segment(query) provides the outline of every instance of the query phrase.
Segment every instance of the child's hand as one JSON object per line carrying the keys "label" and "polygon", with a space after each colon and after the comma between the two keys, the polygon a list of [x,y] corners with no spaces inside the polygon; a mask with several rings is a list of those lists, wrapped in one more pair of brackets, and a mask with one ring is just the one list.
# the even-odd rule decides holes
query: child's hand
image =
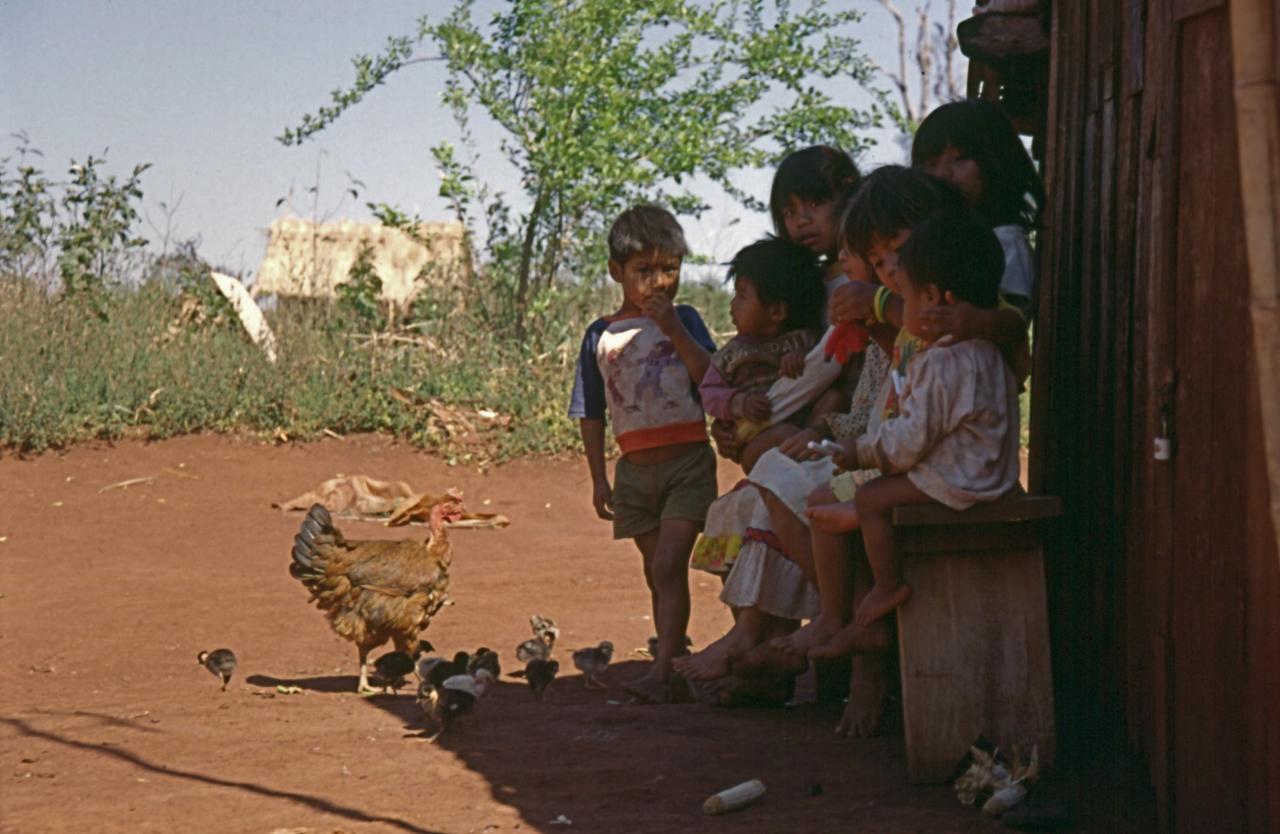
{"label": "child's hand", "polygon": [[781,452],[794,460],[801,461],[815,460],[823,456],[807,446],[810,441],[819,442],[824,438],[816,429],[807,428],[784,440],[778,447]]}
{"label": "child's hand", "polygon": [[877,286],[860,280],[852,280],[837,288],[832,295],[829,307],[829,324],[835,324],[848,321],[863,322],[873,318],[873,303]]}
{"label": "child's hand", "polygon": [[665,292],[655,292],[643,301],[641,310],[644,315],[653,320],[664,334],[670,337],[680,325],[672,299]]}
{"label": "child's hand", "polygon": [[765,421],[770,418],[772,411],[772,405],[766,392],[762,391],[752,391],[737,395],[734,405],[741,415],[747,419],[758,422]]}
{"label": "child's hand", "polygon": [[839,441],[842,450],[832,455],[832,460],[841,471],[846,471],[855,470],[861,468],[858,461],[856,447],[857,438],[849,438],[843,441]]}
{"label": "child's hand", "polygon": [[805,353],[798,351],[789,351],[782,355],[780,362],[780,371],[783,376],[789,378],[799,378],[803,373],[805,365]]}
{"label": "child's hand", "polygon": [[719,454],[723,457],[735,462],[739,462],[744,445],[737,436],[732,422],[716,418],[712,423],[710,432]]}
{"label": "child's hand", "polygon": [[950,304],[928,307],[920,312],[919,325],[921,332],[917,335],[930,342],[935,342],[944,337],[951,337],[951,341],[963,341],[975,338],[986,337],[981,326],[982,312],[971,304],[961,301]]}
{"label": "child's hand", "polygon": [[611,487],[606,479],[602,479],[594,483],[592,501],[599,518],[603,520],[613,520],[613,499]]}

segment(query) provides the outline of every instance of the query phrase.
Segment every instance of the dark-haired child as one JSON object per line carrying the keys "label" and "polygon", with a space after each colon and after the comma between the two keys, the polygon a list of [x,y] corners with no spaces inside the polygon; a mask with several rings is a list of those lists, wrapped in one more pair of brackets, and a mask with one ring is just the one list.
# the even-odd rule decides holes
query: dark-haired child
{"label": "dark-haired child", "polygon": [[699,389],[706,412],[716,418],[734,422],[736,437],[746,445],[743,458],[754,459],[761,452],[752,445],[773,446],[800,430],[798,426],[786,421],[771,425],[772,407],[768,392],[771,385],[783,376],[794,378],[803,372],[806,355],[818,341],[825,298],[822,270],[816,258],[804,246],[771,236],[741,249],[729,264],[728,277],[735,285],[729,310],[738,333],[713,356]]}
{"label": "dark-haired child", "polygon": [[[860,529],[876,584],[855,611],[854,625],[861,628],[889,614],[907,600],[911,591],[902,578],[891,515],[893,507],[936,502],[957,510],[1001,497],[1016,485],[1019,473],[1017,418],[1017,383],[996,346],[984,338],[926,343],[899,381],[897,414],[866,434],[845,444],[834,460],[843,470],[877,469],[885,474],[857,487],[852,500],[808,510],[812,525],[831,532]],[[897,276],[904,304],[904,328],[918,334],[926,309],[966,303],[984,311],[996,309],[1004,254],[991,228],[966,213],[954,212],[932,217],[913,230],[899,253]]]}
{"label": "dark-haired child", "polygon": [[[614,539],[633,538],[642,555],[645,579],[650,590],[658,641],[653,668],[626,688],[639,699],[650,703],[670,700],[671,659],[686,652],[685,636],[691,609],[687,573],[690,553],[716,491],[716,459],[708,444],[705,417],[697,392],[715,345],[695,308],[673,303],[687,246],[678,220],[666,210],[645,204],[627,210],[616,219],[609,233],[609,275],[622,286],[623,302],[618,312],[591,323],[582,342],[569,416],[579,420],[593,486],[593,504],[599,517],[613,522]],[[605,465],[605,419],[608,415],[621,454],[611,487]]]}
{"label": "dark-haired child", "polygon": [[960,190],[969,206],[992,228],[1003,249],[1005,264],[1000,283],[1002,305],[994,311],[983,311],[966,304],[935,308],[927,313],[920,325],[924,335],[935,339],[947,335],[959,339],[985,337],[1002,346],[1021,383],[1029,371],[1029,348],[1025,331],[1035,304],[1035,273],[1027,234],[1038,226],[1045,198],[1043,185],[1031,158],[1006,114],[996,103],[980,99],[966,99],[942,105],[931,112],[920,125],[912,144],[912,165],[951,182]]}

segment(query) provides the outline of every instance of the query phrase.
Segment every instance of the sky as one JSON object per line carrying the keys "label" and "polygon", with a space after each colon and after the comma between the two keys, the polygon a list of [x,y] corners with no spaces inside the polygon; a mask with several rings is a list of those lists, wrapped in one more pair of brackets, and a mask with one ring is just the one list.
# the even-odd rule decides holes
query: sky
{"label": "sky", "polygon": [[[14,157],[20,130],[43,155],[37,162],[51,179],[63,180],[72,159],[107,155],[106,173],[126,177],[136,162],[153,164],[142,178],[145,234],[155,242],[199,237],[201,256],[220,268],[252,274],[265,252],[267,228],[282,213],[333,220],[370,218],[365,202],[388,202],[431,221],[452,219],[437,191],[440,184],[428,149],[442,139],[458,142],[458,131],[450,113],[439,105],[445,70],[440,62],[423,62],[401,70],[337,122],[300,147],[283,147],[274,137],[329,100],[329,91],[350,84],[352,56],[379,52],[388,36],[415,33],[420,16],[442,17],[454,4],[448,0],[296,0],[195,2],[191,0],[0,0],[0,157]],[[739,246],[770,229],[766,215],[747,212],[728,198],[711,198],[711,211],[684,224],[693,250],[723,261]],[[891,19],[876,0],[832,0],[864,7],[866,15],[856,34],[870,56],[884,66],[896,61],[896,36]],[[873,134],[879,144],[861,160],[863,169],[905,159],[901,142],[888,130]],[[496,131],[481,123],[476,130],[482,166],[500,171]],[[740,184],[766,198],[770,171],[744,173]],[[486,20],[501,0],[480,0],[475,19]],[[864,107],[866,95],[853,88],[848,102]],[[352,180],[363,182],[358,200],[346,193]]]}

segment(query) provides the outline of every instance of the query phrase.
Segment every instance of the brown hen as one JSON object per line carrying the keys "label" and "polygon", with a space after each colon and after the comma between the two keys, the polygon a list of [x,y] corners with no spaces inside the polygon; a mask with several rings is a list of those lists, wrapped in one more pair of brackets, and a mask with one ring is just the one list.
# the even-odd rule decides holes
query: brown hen
{"label": "brown hen", "polygon": [[333,631],[358,646],[360,669],[358,692],[372,695],[379,691],[368,686],[368,654],[391,639],[397,650],[408,652],[417,645],[418,637],[447,599],[451,548],[444,524],[461,516],[462,506],[456,499],[449,498],[430,508],[430,536],[425,540],[348,540],[334,527],[329,512],[321,504],[312,505],[294,541],[290,574],[306,586],[318,608],[325,612]]}

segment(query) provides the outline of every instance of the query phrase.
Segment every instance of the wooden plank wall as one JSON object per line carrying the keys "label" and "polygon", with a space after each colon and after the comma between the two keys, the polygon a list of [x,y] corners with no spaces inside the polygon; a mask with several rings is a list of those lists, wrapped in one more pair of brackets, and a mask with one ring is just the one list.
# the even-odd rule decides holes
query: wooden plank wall
{"label": "wooden plank wall", "polygon": [[[1280,576],[1269,515],[1258,396],[1246,308],[1247,280],[1238,188],[1228,8],[1221,0],[1062,0],[1053,4],[1053,44],[1045,167],[1049,204],[1041,247],[1041,292],[1033,383],[1031,476],[1033,489],[1062,496],[1068,514],[1047,532],[1046,563],[1062,763],[1086,767],[1121,744],[1143,757],[1165,831],[1280,832]],[[1175,446],[1173,461],[1154,461],[1151,440],[1163,432],[1166,413]]]}

